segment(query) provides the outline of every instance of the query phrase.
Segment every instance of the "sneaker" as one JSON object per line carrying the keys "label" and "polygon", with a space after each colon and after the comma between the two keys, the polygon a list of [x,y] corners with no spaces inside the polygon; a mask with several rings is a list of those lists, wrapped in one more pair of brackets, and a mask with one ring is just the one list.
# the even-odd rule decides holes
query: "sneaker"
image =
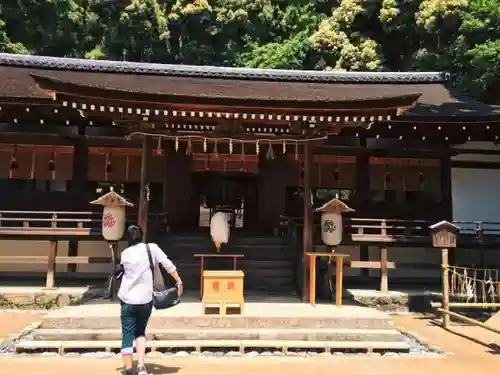
{"label": "sneaker", "polygon": [[149,375],[149,374],[146,369],[145,367],[138,367],[137,371],[137,375]]}
{"label": "sneaker", "polygon": [[123,371],[123,375],[133,375],[133,369],[124,369]]}

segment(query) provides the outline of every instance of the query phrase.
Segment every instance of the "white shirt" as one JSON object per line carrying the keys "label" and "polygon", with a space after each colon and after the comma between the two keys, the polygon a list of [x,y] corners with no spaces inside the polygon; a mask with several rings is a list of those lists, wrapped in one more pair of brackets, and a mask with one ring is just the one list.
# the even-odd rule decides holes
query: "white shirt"
{"label": "white shirt", "polygon": [[[153,286],[154,284],[146,246],[143,242],[129,247],[124,250],[121,255],[121,263],[124,269],[124,274],[121,281],[121,285],[118,292],[118,298],[125,303],[132,304],[145,304],[152,301]],[[157,244],[153,243],[148,243],[154,265],[161,264],[169,274],[176,271],[176,267],[168,258],[165,253],[161,250]]]}

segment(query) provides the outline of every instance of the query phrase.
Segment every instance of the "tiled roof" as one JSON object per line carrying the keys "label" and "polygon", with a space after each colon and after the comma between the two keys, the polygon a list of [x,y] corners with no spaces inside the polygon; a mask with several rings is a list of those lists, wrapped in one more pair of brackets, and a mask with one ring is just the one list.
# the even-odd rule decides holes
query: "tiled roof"
{"label": "tiled roof", "polygon": [[48,94],[40,90],[34,78],[71,89],[77,95],[84,91],[91,92],[99,97],[119,99],[156,101],[177,100],[196,103],[202,101],[207,103],[227,101],[228,105],[238,102],[246,105],[253,101],[257,105],[289,102],[292,106],[298,103],[306,106],[332,108],[336,106],[365,101],[369,105],[378,100],[392,100],[419,96],[417,106],[409,111],[407,115],[430,116],[485,116],[499,113],[497,108],[461,96],[449,88],[446,82],[449,77],[446,73],[398,73],[300,71],[282,70],[209,67],[74,59],[4,54],[0,54],[0,97],[5,101],[53,100]]}
{"label": "tiled roof", "polygon": [[261,69],[203,66],[179,65],[144,63],[119,61],[95,60],[23,55],[0,53],[0,65],[7,66],[24,67],[45,70],[49,69],[88,72],[115,73],[145,75],[158,75],[180,77],[239,79],[274,81],[303,82],[352,83],[429,83],[446,82],[450,76],[446,73],[440,72],[347,72],[299,70]]}

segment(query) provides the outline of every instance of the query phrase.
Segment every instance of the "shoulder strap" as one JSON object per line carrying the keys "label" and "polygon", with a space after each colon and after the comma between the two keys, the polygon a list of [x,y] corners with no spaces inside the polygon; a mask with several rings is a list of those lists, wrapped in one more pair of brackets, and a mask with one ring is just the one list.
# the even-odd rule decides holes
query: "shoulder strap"
{"label": "shoulder strap", "polygon": [[154,265],[150,248],[148,243],[145,243],[146,248],[149,261],[150,267],[152,274],[154,280]]}

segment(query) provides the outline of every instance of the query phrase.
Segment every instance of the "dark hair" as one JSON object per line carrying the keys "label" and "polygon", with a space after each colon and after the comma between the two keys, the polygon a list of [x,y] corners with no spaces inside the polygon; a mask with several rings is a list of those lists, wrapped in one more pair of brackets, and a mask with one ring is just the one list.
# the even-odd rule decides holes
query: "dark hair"
{"label": "dark hair", "polygon": [[130,225],[127,229],[127,234],[126,232],[128,244],[130,246],[143,242],[143,232],[141,228],[137,225]]}

